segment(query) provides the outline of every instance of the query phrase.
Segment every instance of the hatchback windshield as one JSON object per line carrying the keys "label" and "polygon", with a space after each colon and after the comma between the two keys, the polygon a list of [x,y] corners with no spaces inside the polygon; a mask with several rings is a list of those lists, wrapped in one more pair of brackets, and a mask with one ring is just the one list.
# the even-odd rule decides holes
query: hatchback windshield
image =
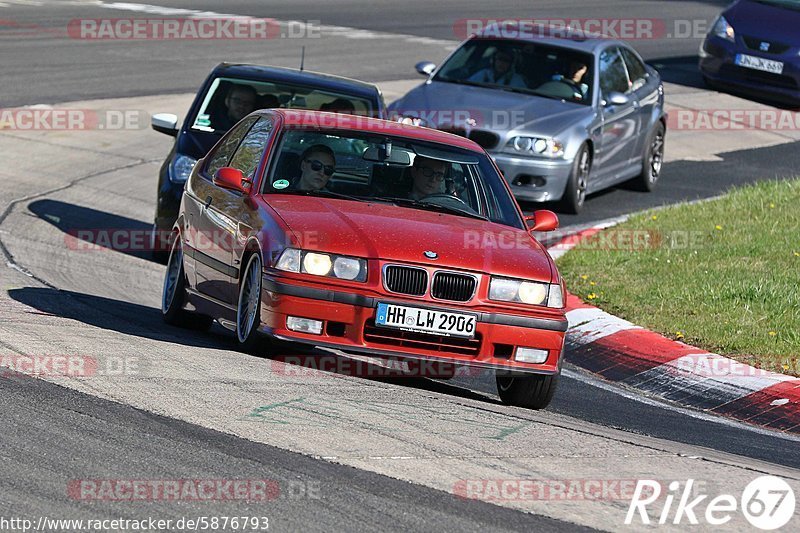
{"label": "hatchback windshield", "polygon": [[311,132],[300,130],[289,130],[284,134],[278,155],[273,164],[263,192],[269,194],[297,194],[340,198],[349,201],[384,202],[411,209],[436,211],[464,217],[483,219],[519,228],[524,228],[513,200],[501,178],[485,155],[438,144],[420,142],[370,133],[342,132]]}
{"label": "hatchback windshield", "polygon": [[556,46],[513,40],[483,39],[476,38],[467,42],[453,54],[437,73],[433,80],[482,86],[531,94],[589,105],[592,100],[592,81],[594,77],[593,55]]}
{"label": "hatchback windshield", "polygon": [[313,87],[227,78],[218,78],[213,81],[193,122],[192,128],[196,130],[223,133],[229,129],[240,120],[256,109],[272,108],[305,109],[373,116],[377,111],[369,100],[348,95],[325,91]]}

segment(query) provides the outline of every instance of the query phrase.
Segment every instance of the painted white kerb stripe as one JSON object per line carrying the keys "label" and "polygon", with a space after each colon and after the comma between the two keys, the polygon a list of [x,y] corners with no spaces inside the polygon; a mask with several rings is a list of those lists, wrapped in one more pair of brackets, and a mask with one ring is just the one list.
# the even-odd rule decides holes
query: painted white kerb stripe
{"label": "painted white kerb stripe", "polygon": [[618,332],[622,331],[642,328],[622,319],[605,312],[597,308],[580,308],[566,312],[569,325],[567,335],[569,343],[582,345],[591,343]]}

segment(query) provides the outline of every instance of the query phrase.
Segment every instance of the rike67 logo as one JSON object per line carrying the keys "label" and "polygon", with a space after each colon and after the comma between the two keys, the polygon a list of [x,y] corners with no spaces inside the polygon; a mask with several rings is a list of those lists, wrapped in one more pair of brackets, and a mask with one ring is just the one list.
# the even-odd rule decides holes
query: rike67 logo
{"label": "rike67 logo", "polygon": [[[631,525],[637,518],[643,524],[650,525],[651,521],[662,525],[669,523],[698,525],[703,518],[707,524],[714,526],[722,526],[729,523],[736,512],[741,512],[752,526],[761,530],[776,530],[786,525],[794,515],[796,501],[794,492],[789,484],[782,479],[774,476],[762,476],[749,483],[738,500],[732,495],[723,494],[708,500],[709,494],[696,494],[694,490],[694,479],[689,479],[682,488],[680,481],[671,481],[665,495],[660,482],[652,480],[639,480],[625,519],[625,525]],[[663,497],[664,505],[660,513],[651,517],[647,507]]]}

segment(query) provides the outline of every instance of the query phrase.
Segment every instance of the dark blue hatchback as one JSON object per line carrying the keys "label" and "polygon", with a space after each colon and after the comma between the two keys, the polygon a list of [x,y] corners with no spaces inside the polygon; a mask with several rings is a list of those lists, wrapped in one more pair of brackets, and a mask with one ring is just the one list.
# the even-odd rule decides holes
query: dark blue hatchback
{"label": "dark blue hatchback", "polygon": [[727,87],[751,96],[773,100],[794,106],[800,104],[800,0],[738,0],[718,17],[700,49],[700,69],[707,83],[713,87]]}
{"label": "dark blue hatchback", "polygon": [[164,262],[167,258],[169,247],[168,239],[177,216],[184,185],[196,162],[206,154],[228,130],[241,119],[256,109],[271,108],[308,109],[348,113],[379,118],[386,118],[385,103],[379,89],[375,85],[342,77],[292,69],[242,64],[222,64],[217,66],[209,75],[198,92],[180,129],[177,116],[170,114],[157,114],[152,117],[151,127],[155,130],[177,138],[160,170],[158,184],[157,204],[153,231],[150,244],[155,258]]}

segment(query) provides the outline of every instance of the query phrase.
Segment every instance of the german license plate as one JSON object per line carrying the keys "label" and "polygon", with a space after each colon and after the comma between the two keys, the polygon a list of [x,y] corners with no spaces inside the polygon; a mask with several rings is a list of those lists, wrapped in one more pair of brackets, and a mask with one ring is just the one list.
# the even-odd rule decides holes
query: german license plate
{"label": "german license plate", "polygon": [[396,328],[435,335],[466,337],[470,338],[474,337],[477,319],[474,315],[449,312],[431,309],[418,308],[386,303],[378,303],[376,318],[376,326]]}
{"label": "german license plate", "polygon": [[784,66],[783,62],[776,61],[748,55],[744,54],[737,54],[734,62],[738,65],[747,68],[758,70],[775,74],[782,74]]}

